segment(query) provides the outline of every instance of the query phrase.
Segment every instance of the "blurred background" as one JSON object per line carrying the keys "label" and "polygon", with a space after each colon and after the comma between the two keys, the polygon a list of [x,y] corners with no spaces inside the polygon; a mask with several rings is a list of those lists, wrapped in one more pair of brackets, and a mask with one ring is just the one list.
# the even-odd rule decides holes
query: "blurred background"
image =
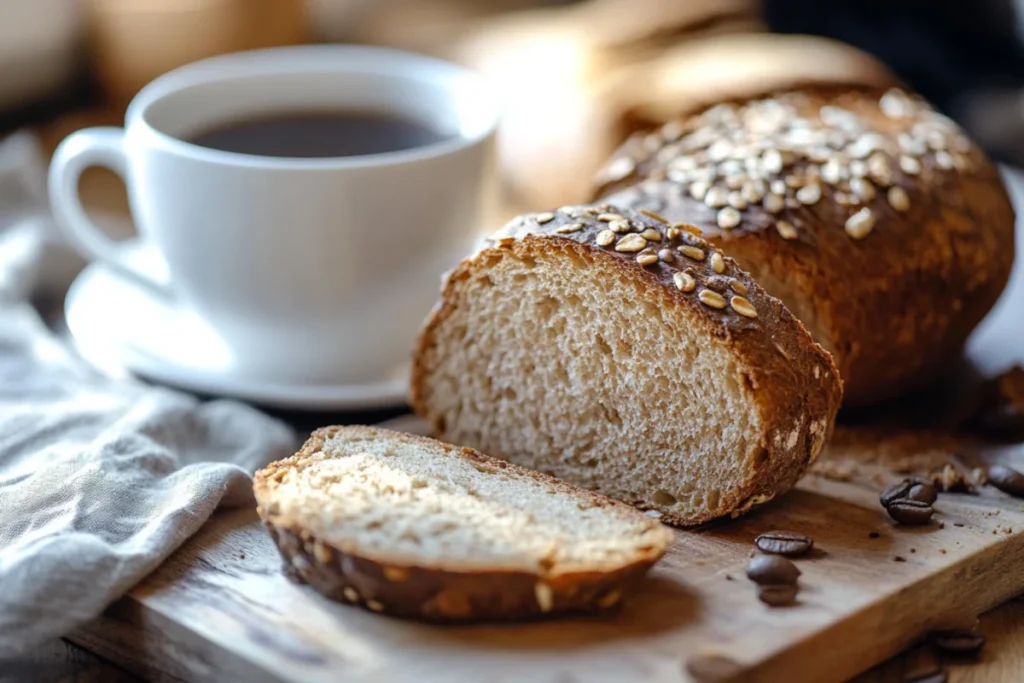
{"label": "blurred background", "polygon": [[[857,85],[908,84],[958,121],[995,157],[1011,164],[1024,164],[1024,0],[830,0],[413,0],[0,0],[0,272],[18,272],[2,266],[41,246],[18,240],[19,217],[45,213],[44,173],[50,152],[65,135],[81,126],[121,124],[126,103],[148,81],[177,66],[215,54],[280,45],[317,42],[341,42],[386,45],[443,57],[478,69],[497,87],[504,109],[499,155],[505,195],[488,220],[495,225],[524,208],[539,209],[585,199],[596,168],[629,132],[726,98],[821,82]],[[86,203],[115,236],[131,234],[124,188],[111,173],[93,168],[81,181]],[[46,282],[25,280],[20,287],[59,297],[81,263],[65,249],[47,253]]]}

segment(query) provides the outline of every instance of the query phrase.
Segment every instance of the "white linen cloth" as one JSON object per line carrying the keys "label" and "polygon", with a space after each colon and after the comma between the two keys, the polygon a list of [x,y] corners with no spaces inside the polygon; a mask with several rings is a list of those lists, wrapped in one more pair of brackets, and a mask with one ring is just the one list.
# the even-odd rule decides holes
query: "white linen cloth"
{"label": "white linen cloth", "polygon": [[33,139],[23,134],[0,142],[0,661],[67,632],[95,616],[150,572],[202,525],[218,506],[253,505],[249,475],[261,465],[294,452],[295,437],[287,426],[244,405],[228,401],[201,402],[187,395],[130,381],[108,379],[90,368],[48,330],[26,299],[44,289],[56,293],[66,286],[76,260],[59,244],[46,213],[41,156]]}

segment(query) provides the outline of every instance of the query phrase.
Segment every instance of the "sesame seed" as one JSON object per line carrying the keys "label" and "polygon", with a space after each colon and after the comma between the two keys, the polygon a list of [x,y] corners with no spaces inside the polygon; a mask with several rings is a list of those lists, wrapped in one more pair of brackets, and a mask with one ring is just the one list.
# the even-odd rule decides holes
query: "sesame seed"
{"label": "sesame seed", "polygon": [[908,175],[916,175],[920,172],[921,168],[920,162],[914,157],[904,155],[900,157],[899,163],[901,170]]}
{"label": "sesame seed", "polygon": [[679,139],[683,135],[684,130],[682,122],[678,121],[672,121],[665,124],[661,129],[661,134],[663,139],[668,142],[672,142]]}
{"label": "sesame seed", "polygon": [[645,267],[657,263],[659,259],[656,253],[642,253],[637,256],[636,261],[640,266]]}
{"label": "sesame seed", "polygon": [[640,236],[649,241],[661,241],[663,237],[661,233],[657,230],[652,228],[648,228],[641,232]]}
{"label": "sesame seed", "polygon": [[630,221],[624,218],[620,218],[611,221],[608,225],[609,229],[616,233],[626,233],[630,231],[631,227]]}
{"label": "sesame seed", "polygon": [[953,166],[960,171],[969,171],[972,167],[972,163],[967,156],[960,154],[952,154]]}
{"label": "sesame seed", "polygon": [[907,193],[901,186],[895,185],[890,187],[887,193],[887,199],[889,204],[896,210],[902,212],[907,211],[910,206],[910,201]]}
{"label": "sesame seed", "polygon": [[892,170],[888,158],[883,154],[877,153],[868,158],[867,163],[869,174],[877,183],[883,186],[891,185],[892,181]]}
{"label": "sesame seed", "polygon": [[669,240],[676,240],[680,235],[680,231],[678,227],[672,226],[666,232],[666,238]]}
{"label": "sesame seed", "polygon": [[854,195],[864,202],[870,202],[876,197],[876,191],[874,185],[867,179],[858,177],[850,180],[850,190]]}
{"label": "sesame seed", "polygon": [[313,553],[317,561],[324,564],[330,563],[333,559],[333,553],[330,548],[319,541],[315,541],[313,547]]}
{"label": "sesame seed", "polygon": [[696,181],[690,185],[689,190],[690,196],[694,199],[700,201],[704,201],[705,197],[710,189],[711,186],[709,182],[705,181]]}
{"label": "sesame seed", "polygon": [[746,209],[748,204],[741,192],[737,191],[729,192],[728,202],[730,206],[738,210],[742,210]]}
{"label": "sesame seed", "polygon": [[597,220],[604,222],[609,222],[623,219],[623,216],[615,213],[609,213],[603,212],[597,215]]}
{"label": "sesame seed", "polygon": [[559,234],[566,234],[576,232],[582,230],[584,226],[583,223],[576,222],[572,224],[561,226],[554,231]]}
{"label": "sesame seed", "polygon": [[734,207],[725,207],[718,212],[716,221],[719,227],[723,229],[731,229],[737,227],[741,221],[741,215]]}
{"label": "sesame seed", "polygon": [[554,220],[555,216],[554,214],[549,212],[538,214],[535,216],[535,220],[538,224],[542,225]]}
{"label": "sesame seed", "polygon": [[614,590],[601,597],[597,602],[598,606],[605,609],[609,608],[618,603],[621,598],[621,592]]}
{"label": "sesame seed", "polygon": [[705,260],[705,253],[702,249],[688,245],[685,245],[678,247],[678,251],[689,258],[694,260],[701,261]]}
{"label": "sesame seed", "polygon": [[720,208],[726,206],[728,203],[728,191],[726,188],[719,186],[711,187],[704,198],[704,203],[711,208]]}
{"label": "sesame seed", "polygon": [[949,170],[953,168],[954,164],[952,156],[947,151],[938,151],[935,155],[935,161],[938,168],[945,170]]}
{"label": "sesame seed", "polygon": [[790,188],[797,189],[802,187],[806,184],[806,180],[804,177],[796,175],[789,175],[784,178],[785,185]]}
{"label": "sesame seed", "polygon": [[753,305],[745,298],[741,296],[733,296],[730,300],[730,304],[734,311],[745,317],[752,318],[757,318],[757,312]]}
{"label": "sesame seed", "polygon": [[906,133],[899,133],[897,136],[897,142],[900,149],[910,155],[919,156],[926,154],[927,150],[927,146],[924,140]]}
{"label": "sesame seed", "polygon": [[739,190],[747,180],[747,176],[744,174],[733,174],[726,176],[725,181],[727,187],[732,190]]}
{"label": "sesame seed", "polygon": [[720,273],[724,272],[725,266],[724,260],[720,253],[716,251],[717,252],[712,252],[710,259],[710,263],[715,273]]}
{"label": "sesame seed", "polygon": [[410,573],[408,569],[401,567],[384,567],[383,572],[386,579],[390,581],[394,581],[398,582],[408,580]]}
{"label": "sesame seed", "polygon": [[842,191],[838,191],[833,194],[833,200],[837,203],[842,206],[848,206],[854,203],[852,197],[848,194]]}
{"label": "sesame seed", "polygon": [[762,190],[753,182],[746,182],[741,189],[741,196],[745,202],[750,204],[760,202],[764,196]]}
{"label": "sesame seed", "polygon": [[763,169],[769,173],[773,174],[777,174],[781,172],[783,168],[783,159],[781,154],[778,150],[770,149],[765,151],[761,158],[761,164]]}
{"label": "sesame seed", "polygon": [[680,271],[673,274],[673,279],[676,286],[680,291],[687,292],[693,291],[696,285],[695,279],[689,273]]}
{"label": "sesame seed", "polygon": [[672,225],[681,230],[700,238],[703,234],[700,228],[696,226],[690,224],[682,223],[676,223]]}
{"label": "sesame seed", "polygon": [[610,230],[605,229],[599,232],[595,240],[598,245],[602,247],[610,246],[616,239],[616,235]]}
{"label": "sesame seed", "polygon": [[673,263],[675,260],[675,255],[670,249],[664,248],[658,251],[657,256],[663,261],[669,263]]}
{"label": "sesame seed", "polygon": [[563,206],[558,209],[558,212],[565,214],[571,217],[576,217],[577,211],[577,207],[571,206]]}
{"label": "sesame seed", "polygon": [[838,184],[846,176],[846,170],[839,160],[833,158],[828,161],[822,166],[821,173],[821,178],[827,183],[831,185]]}
{"label": "sesame seed", "polygon": [[863,160],[857,159],[850,162],[849,167],[850,176],[856,178],[866,176],[868,173],[867,165]]}
{"label": "sesame seed", "polygon": [[739,280],[733,277],[730,281],[730,286],[732,290],[741,295],[746,295],[748,292],[748,288]]}
{"label": "sesame seed", "polygon": [[821,186],[816,183],[812,183],[806,185],[798,190],[795,195],[798,201],[805,205],[812,205],[816,203],[820,200],[822,193]]}
{"label": "sesame seed", "polygon": [[947,140],[945,135],[939,130],[932,130],[927,134],[926,139],[927,144],[932,150],[939,151],[947,150]]}
{"label": "sesame seed", "polygon": [[798,237],[798,233],[795,227],[790,222],[783,220],[778,220],[775,225],[777,231],[783,239],[790,240],[794,239]]}
{"label": "sesame seed", "polygon": [[787,208],[795,209],[799,208],[803,205],[794,197],[787,197],[785,200],[785,204]]}
{"label": "sesame seed", "polygon": [[639,212],[640,213],[659,222],[668,225],[669,221],[659,214],[653,211],[645,209],[640,209]]}
{"label": "sesame seed", "polygon": [[371,599],[366,601],[366,606],[371,610],[376,612],[380,612],[384,610],[384,605],[380,602],[376,600]]}
{"label": "sesame seed", "polygon": [[883,114],[890,118],[897,119],[912,116],[914,111],[914,105],[904,93],[898,90],[894,89],[885,93],[879,100],[879,107]]}
{"label": "sesame seed", "polygon": [[537,582],[535,585],[535,595],[538,605],[542,612],[549,612],[553,606],[553,593],[550,586],[543,582]]}
{"label": "sesame seed", "polygon": [[346,599],[351,602],[357,602],[360,598],[358,592],[353,588],[348,586],[343,589],[343,594]]}
{"label": "sesame seed", "polygon": [[850,237],[857,240],[864,239],[873,229],[876,219],[871,209],[865,207],[860,210],[848,218],[845,224],[845,230]]}
{"label": "sesame seed", "polygon": [[647,240],[635,233],[629,234],[620,239],[614,248],[618,252],[624,252],[629,253],[638,252],[647,247]]}
{"label": "sesame seed", "polygon": [[727,304],[725,298],[720,294],[708,289],[704,289],[699,293],[698,298],[700,302],[712,308],[719,309],[723,309]]}
{"label": "sesame seed", "polygon": [[776,214],[780,212],[784,209],[785,205],[784,197],[778,194],[769,194],[764,197],[762,205],[766,211],[772,214]]}
{"label": "sesame seed", "polygon": [[777,180],[773,180],[770,184],[770,188],[771,192],[777,195],[782,195],[784,196],[787,192],[787,186],[784,180],[779,179]]}
{"label": "sesame seed", "polygon": [[502,247],[506,247],[509,246],[515,242],[515,238],[511,236],[505,236],[497,238],[497,244]]}

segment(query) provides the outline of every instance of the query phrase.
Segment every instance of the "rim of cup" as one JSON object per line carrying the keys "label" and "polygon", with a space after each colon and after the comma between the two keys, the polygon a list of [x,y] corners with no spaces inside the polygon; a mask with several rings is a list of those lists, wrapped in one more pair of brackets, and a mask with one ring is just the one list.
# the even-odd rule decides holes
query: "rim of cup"
{"label": "rim of cup", "polygon": [[[466,67],[425,55],[383,47],[347,45],[305,45],[269,48],[218,55],[181,66],[158,77],[142,88],[131,101],[126,112],[126,128],[142,122],[149,140],[170,152],[225,165],[282,169],[329,170],[392,166],[441,157],[473,147],[495,134],[499,117],[498,101],[493,91],[481,76]],[[451,110],[460,122],[457,132],[438,141],[408,149],[354,156],[306,158],[265,156],[211,149],[162,131],[145,117],[150,107],[186,88],[242,78],[311,73],[372,75],[409,78],[447,90],[453,102]],[[470,105],[474,111],[467,114],[457,113]]]}

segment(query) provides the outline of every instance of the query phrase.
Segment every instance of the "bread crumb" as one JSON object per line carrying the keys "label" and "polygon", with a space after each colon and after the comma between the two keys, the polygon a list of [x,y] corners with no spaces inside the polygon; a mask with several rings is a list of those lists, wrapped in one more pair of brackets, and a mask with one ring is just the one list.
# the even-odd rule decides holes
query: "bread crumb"
{"label": "bread crumb", "polygon": [[900,556],[895,556],[894,559],[894,561],[899,562],[906,562],[906,560],[904,557]]}
{"label": "bread crumb", "polygon": [[943,521],[939,521],[938,523],[938,527],[939,529],[943,529],[945,528],[945,524]]}
{"label": "bread crumb", "polygon": [[868,538],[876,539],[880,537],[880,533],[875,531],[873,531],[868,534]]}
{"label": "bread crumb", "polygon": [[732,576],[729,574],[725,574],[725,579],[729,581],[733,581],[734,580]]}
{"label": "bread crumb", "polygon": [[912,553],[916,553],[916,548],[911,548],[910,551]]}
{"label": "bread crumb", "polygon": [[947,554],[947,550],[944,548],[940,548],[939,551],[942,554]]}
{"label": "bread crumb", "polygon": [[240,552],[240,559],[246,559],[246,555],[243,551],[241,554]]}

